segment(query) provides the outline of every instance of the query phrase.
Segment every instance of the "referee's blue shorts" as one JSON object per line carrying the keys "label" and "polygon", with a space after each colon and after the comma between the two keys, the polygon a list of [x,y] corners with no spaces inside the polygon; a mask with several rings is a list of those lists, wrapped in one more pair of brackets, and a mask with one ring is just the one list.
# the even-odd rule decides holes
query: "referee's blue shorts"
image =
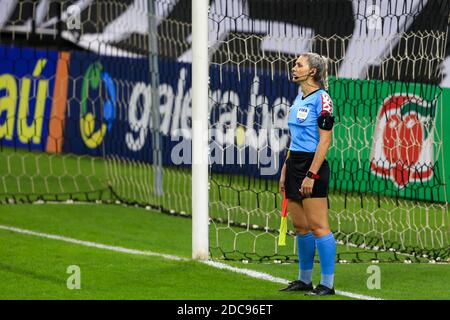
{"label": "referee's blue shorts", "polygon": [[[285,191],[287,199],[300,200],[304,198],[300,193],[299,189],[300,189],[304,178],[305,178],[313,160],[315,153],[296,151],[290,151],[286,162]],[[318,172],[319,179],[315,180],[312,193],[310,197],[313,198],[326,198],[328,194],[328,188],[330,176],[330,168],[327,160],[324,160],[321,167]]]}

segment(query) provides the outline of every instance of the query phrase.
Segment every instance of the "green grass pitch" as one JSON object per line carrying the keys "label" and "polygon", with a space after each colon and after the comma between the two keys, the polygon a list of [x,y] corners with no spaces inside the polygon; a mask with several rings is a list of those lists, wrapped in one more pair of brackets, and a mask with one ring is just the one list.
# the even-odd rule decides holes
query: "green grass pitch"
{"label": "green grass pitch", "polygon": [[[45,233],[133,249],[146,250],[189,258],[191,254],[191,219],[173,216],[130,206],[100,204],[16,204],[35,201],[40,193],[47,200],[63,201],[72,198],[82,201],[106,200],[114,201],[116,196],[143,204],[150,202],[181,212],[190,212],[191,179],[187,169],[164,169],[164,197],[152,198],[152,167],[125,161],[67,155],[54,155],[3,148],[0,152],[0,208],[0,224]],[[109,251],[0,230],[0,299],[307,299],[301,294],[289,294],[277,292],[282,285],[216,269],[194,261],[172,261],[156,257],[140,256]],[[230,177],[214,174],[211,179],[210,200],[210,215],[216,219],[210,226],[210,241],[213,258],[222,258],[214,249],[219,245],[223,250],[231,252],[235,249],[248,252],[254,248],[273,253],[277,238],[275,234],[233,227],[217,223],[217,219],[238,221],[278,229],[280,219],[279,210],[279,198],[276,181],[253,180],[243,177]],[[367,285],[369,263],[336,264],[336,288],[343,291],[385,299],[450,299],[450,265],[428,264],[381,263],[381,290],[368,290]],[[224,261],[232,266],[257,270],[289,280],[295,279],[299,270],[296,263],[269,263]],[[66,285],[67,275],[66,270],[69,265],[79,265],[82,273],[82,290],[69,290]],[[387,221],[393,226],[402,225],[394,220],[399,217],[388,203],[385,210],[376,212],[379,221]],[[447,231],[441,223],[446,213],[437,211],[428,231],[437,234]],[[289,236],[285,248],[278,248],[280,255],[295,255],[293,249],[294,237]],[[359,250],[338,245],[338,251],[342,256]],[[352,220],[342,220],[341,228],[352,231]],[[422,213],[419,207],[411,213],[412,219],[420,220]],[[416,230],[410,229],[405,234],[413,245]],[[320,280],[320,268],[316,262],[314,277],[315,284]],[[11,206],[5,203],[15,197],[17,203]],[[339,210],[340,202],[332,203],[334,210]],[[227,256],[240,260],[239,256],[231,253]],[[342,295],[330,299],[348,299]],[[369,251],[367,260],[374,254]],[[371,230],[359,230],[369,234]]]}

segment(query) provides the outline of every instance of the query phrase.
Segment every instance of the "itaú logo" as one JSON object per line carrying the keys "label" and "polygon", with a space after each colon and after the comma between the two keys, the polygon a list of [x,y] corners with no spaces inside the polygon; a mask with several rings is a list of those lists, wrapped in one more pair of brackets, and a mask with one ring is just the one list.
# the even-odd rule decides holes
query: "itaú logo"
{"label": "ita\u00fa logo", "polygon": [[[103,141],[104,137],[107,132],[111,131],[113,122],[115,118],[116,94],[115,84],[109,74],[103,70],[101,63],[94,63],[89,66],[84,76],[82,85],[80,126],[81,136],[86,146],[93,149],[99,146]],[[101,101],[102,105],[96,115],[95,102]],[[91,106],[90,111],[88,106]]]}
{"label": "ita\u00fa logo", "polygon": [[386,98],[377,116],[377,121],[371,153],[371,171],[378,176],[386,177],[390,178],[397,187],[403,187],[412,182],[424,182],[432,177],[434,164],[433,135],[433,124],[435,108],[432,102],[424,101],[421,97],[404,93],[406,94],[396,94]]}

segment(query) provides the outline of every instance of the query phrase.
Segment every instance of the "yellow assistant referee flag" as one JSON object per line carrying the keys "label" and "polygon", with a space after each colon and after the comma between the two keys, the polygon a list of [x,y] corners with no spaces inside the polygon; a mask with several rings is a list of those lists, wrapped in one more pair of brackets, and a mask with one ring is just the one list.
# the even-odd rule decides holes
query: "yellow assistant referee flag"
{"label": "yellow assistant referee flag", "polygon": [[286,242],[287,224],[287,201],[286,196],[284,191],[283,193],[282,211],[281,214],[281,221],[280,225],[279,234],[278,245],[281,246],[285,246]]}

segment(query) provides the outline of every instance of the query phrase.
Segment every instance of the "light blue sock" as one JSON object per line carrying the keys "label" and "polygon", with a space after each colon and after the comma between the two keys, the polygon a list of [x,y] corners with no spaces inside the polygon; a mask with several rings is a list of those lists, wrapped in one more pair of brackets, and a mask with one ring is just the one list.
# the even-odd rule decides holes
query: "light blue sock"
{"label": "light blue sock", "polygon": [[321,284],[331,289],[332,287],[333,289],[334,281],[334,274],[321,274],[321,279],[320,284]]}
{"label": "light blue sock", "polygon": [[298,249],[299,265],[299,275],[298,279],[307,284],[310,284],[312,281],[312,274],[313,270],[314,260],[316,245],[315,236],[311,233],[307,233],[309,234],[303,235],[297,234]]}
{"label": "light blue sock", "polygon": [[336,242],[332,232],[326,235],[321,237],[315,237],[317,249],[318,249],[319,256],[321,268],[321,284],[329,288],[333,288],[334,282],[334,270],[336,251]]}

